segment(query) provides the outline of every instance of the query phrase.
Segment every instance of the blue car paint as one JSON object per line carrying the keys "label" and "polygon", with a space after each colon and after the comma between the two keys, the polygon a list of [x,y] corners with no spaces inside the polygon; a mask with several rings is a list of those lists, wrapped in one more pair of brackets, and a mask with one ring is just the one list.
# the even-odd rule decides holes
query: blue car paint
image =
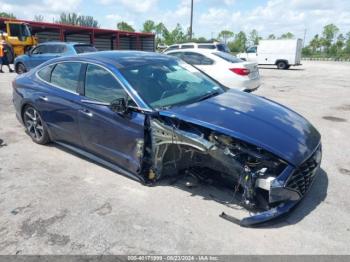
{"label": "blue car paint", "polygon": [[65,47],[65,49],[63,53],[55,53],[35,54],[31,55],[27,54],[21,55],[15,58],[14,65],[16,69],[19,63],[23,64],[27,70],[28,71],[52,59],[57,58],[63,56],[70,56],[78,54],[74,48],[74,46],[82,43],[72,42],[61,42],[51,41],[53,42],[48,42],[37,45],[36,47],[43,45],[61,45]]}
{"label": "blue car paint", "polygon": [[[155,60],[174,59],[163,55],[138,52],[106,52],[80,55],[75,57],[58,58],[45,63],[37,69],[16,78],[14,85],[13,101],[15,106],[18,119],[22,121],[21,113],[24,105],[28,103],[35,105],[48,125],[50,136],[53,140],[70,144],[94,154],[125,169],[134,174],[140,173],[141,164],[139,142],[144,141],[145,123],[145,115],[142,110],[146,112],[153,111],[141,99],[120,73],[119,69],[126,65],[151,62],[153,56]],[[238,91],[231,90],[218,96],[199,102],[188,105],[175,107],[153,113],[158,116],[174,118],[219,132],[262,148],[274,154],[287,162],[288,166],[283,173],[275,182],[277,186],[282,186],[286,183],[286,179],[313,153],[320,144],[320,135],[314,127],[300,115],[283,106],[264,98]],[[84,96],[64,91],[38,79],[35,73],[41,68],[48,64],[62,61],[78,61],[102,65],[114,74],[120,81],[142,111],[134,112],[127,117],[113,113],[108,107],[101,105],[88,105],[82,102]],[[242,225],[249,225],[263,222],[286,213],[295,205],[296,201],[290,201],[274,209],[246,219],[242,221]],[[96,119],[86,118],[86,113],[92,113]]]}
{"label": "blue car paint", "polygon": [[289,109],[285,107],[255,95],[242,92],[230,89],[231,90],[221,95],[193,104],[172,108],[168,111],[160,112],[161,115],[178,118],[179,119],[215,130],[221,133],[240,139],[249,143],[263,148],[271,152],[295,166],[299,165],[312,154],[314,149],[318,146],[320,140],[320,136],[316,129],[306,120],[301,116]]}

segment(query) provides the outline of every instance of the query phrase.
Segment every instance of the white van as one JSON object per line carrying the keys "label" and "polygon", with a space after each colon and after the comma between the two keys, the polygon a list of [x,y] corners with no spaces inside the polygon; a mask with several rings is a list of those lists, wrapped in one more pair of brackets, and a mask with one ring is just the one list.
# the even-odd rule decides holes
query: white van
{"label": "white van", "polygon": [[297,66],[301,64],[302,39],[295,39],[293,40],[260,40],[259,45],[247,48],[246,52],[237,54],[237,56],[243,60],[259,63],[257,64],[261,65],[276,65],[278,69],[287,69],[291,66]]}

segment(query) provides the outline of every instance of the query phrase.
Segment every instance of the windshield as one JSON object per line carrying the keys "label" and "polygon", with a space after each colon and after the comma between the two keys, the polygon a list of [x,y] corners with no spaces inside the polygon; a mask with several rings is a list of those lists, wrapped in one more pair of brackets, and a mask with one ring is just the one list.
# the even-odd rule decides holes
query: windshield
{"label": "windshield", "polygon": [[222,52],[213,52],[213,54],[229,62],[234,63],[240,63],[244,61],[228,53]]}
{"label": "windshield", "polygon": [[179,60],[168,60],[168,61],[120,69],[120,71],[127,80],[140,96],[151,108],[160,109],[170,107],[177,105],[189,104],[206,98],[224,92],[223,88],[209,78],[193,67]]}

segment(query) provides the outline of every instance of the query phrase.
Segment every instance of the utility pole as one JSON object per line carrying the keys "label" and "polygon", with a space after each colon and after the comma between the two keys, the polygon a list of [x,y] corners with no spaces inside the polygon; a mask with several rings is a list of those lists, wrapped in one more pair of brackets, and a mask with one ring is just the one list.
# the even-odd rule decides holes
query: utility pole
{"label": "utility pole", "polygon": [[190,41],[192,38],[193,34],[192,30],[194,29],[192,29],[193,25],[193,0],[191,0],[191,9],[190,24],[189,32],[190,36],[189,34]]}
{"label": "utility pole", "polygon": [[305,47],[305,42],[307,30],[306,27],[304,31],[303,43],[303,47]]}

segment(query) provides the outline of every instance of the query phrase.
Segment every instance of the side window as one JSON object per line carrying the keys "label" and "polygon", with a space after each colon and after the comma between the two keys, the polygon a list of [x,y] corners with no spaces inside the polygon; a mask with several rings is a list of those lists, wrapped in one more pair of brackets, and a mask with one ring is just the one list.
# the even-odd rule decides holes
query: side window
{"label": "side window", "polygon": [[182,58],[184,61],[190,64],[195,65],[210,65],[214,63],[214,61],[201,54],[190,52],[185,52]]}
{"label": "side window", "polygon": [[63,45],[47,45],[47,49],[46,52],[52,54],[59,54],[64,52],[65,50],[65,46]]}
{"label": "side window", "polygon": [[50,82],[51,78],[51,74],[52,70],[54,67],[54,65],[50,65],[45,67],[39,71],[38,72],[39,77],[43,80],[47,82]]}
{"label": "side window", "polygon": [[127,93],[119,83],[113,76],[110,72],[101,67],[94,65],[88,65],[86,73],[85,86],[85,96],[92,99],[102,102],[109,103],[118,98],[127,98]]}
{"label": "side window", "polygon": [[80,63],[72,62],[66,62],[64,63],[60,63],[55,66],[51,75],[51,83],[66,90],[76,92],[79,84],[79,80],[81,68],[81,64]]}
{"label": "side window", "polygon": [[179,49],[179,46],[177,45],[173,46],[170,46],[166,51],[174,50]]}
{"label": "side window", "polygon": [[40,45],[33,49],[32,54],[33,55],[43,54],[47,53],[47,47],[44,45]]}
{"label": "side window", "polygon": [[256,53],[257,49],[256,47],[251,47],[247,49],[247,53]]}
{"label": "side window", "polygon": [[183,45],[182,44],[181,49],[193,49],[194,47],[194,45]]}
{"label": "side window", "polygon": [[198,45],[198,48],[201,49],[216,49],[216,46],[214,45],[210,45],[207,44],[203,45]]}
{"label": "side window", "polygon": [[180,58],[181,58],[183,53],[181,52],[176,52],[168,54],[168,55],[174,56]]}

